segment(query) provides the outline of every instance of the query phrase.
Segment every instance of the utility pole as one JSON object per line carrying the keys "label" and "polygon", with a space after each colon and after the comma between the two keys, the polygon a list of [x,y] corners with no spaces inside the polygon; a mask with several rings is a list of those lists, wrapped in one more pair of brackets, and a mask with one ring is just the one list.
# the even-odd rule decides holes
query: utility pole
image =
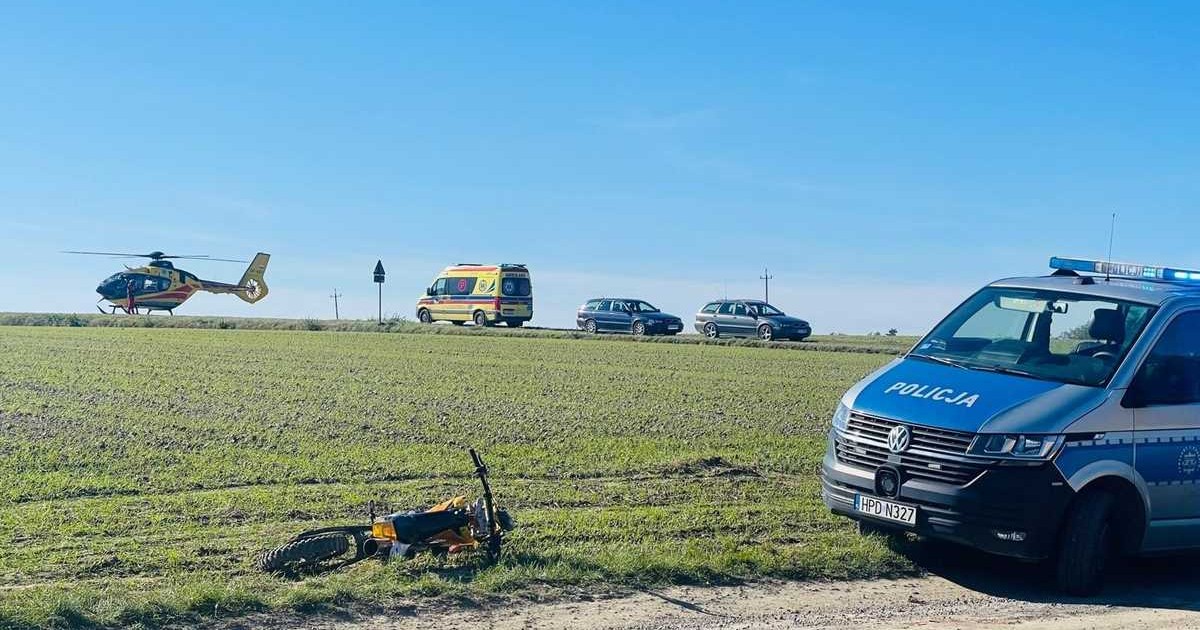
{"label": "utility pole", "polygon": [[774,276],[769,274],[767,269],[764,267],[764,274],[758,278],[764,281],[764,302],[769,303],[769,282]]}
{"label": "utility pole", "polygon": [[335,320],[340,320],[338,305],[338,299],[344,295],[339,293],[335,287],[333,293],[329,296],[333,299],[335,310]]}
{"label": "utility pole", "polygon": [[379,300],[378,323],[382,326],[382,286],[385,281],[385,271],[383,266],[381,260],[378,260],[373,272],[374,282],[377,283],[379,291]]}

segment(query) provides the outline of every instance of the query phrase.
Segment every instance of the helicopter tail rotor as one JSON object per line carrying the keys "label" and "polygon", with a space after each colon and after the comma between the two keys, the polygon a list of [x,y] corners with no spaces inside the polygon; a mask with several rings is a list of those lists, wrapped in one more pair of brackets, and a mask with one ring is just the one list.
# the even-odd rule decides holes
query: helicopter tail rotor
{"label": "helicopter tail rotor", "polygon": [[238,284],[242,290],[237,292],[238,297],[249,303],[254,303],[264,298],[268,293],[268,287],[265,281],[264,276],[270,255],[266,253],[259,252],[254,257]]}

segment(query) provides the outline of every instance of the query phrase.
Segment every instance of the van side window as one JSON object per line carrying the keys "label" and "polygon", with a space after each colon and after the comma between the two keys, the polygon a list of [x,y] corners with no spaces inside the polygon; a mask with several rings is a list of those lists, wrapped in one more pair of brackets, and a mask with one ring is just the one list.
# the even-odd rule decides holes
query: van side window
{"label": "van side window", "polygon": [[719,311],[720,314],[728,315],[733,313],[733,303],[727,303],[720,304]]}
{"label": "van side window", "polygon": [[612,304],[611,310],[615,312],[628,312],[629,310],[627,305],[624,301],[614,300]]}
{"label": "van side window", "polygon": [[742,303],[737,303],[733,309],[733,315],[738,316],[747,316],[747,310],[746,306]]}
{"label": "van side window", "polygon": [[602,300],[596,310],[599,311],[606,311],[610,310],[610,306],[611,302],[610,300]]}
{"label": "van side window", "polygon": [[434,295],[445,295],[445,288],[446,278],[438,278],[431,287]]}
{"label": "van side window", "polygon": [[1200,310],[1179,315],[1168,326],[1143,364],[1134,380],[1134,388],[1139,403],[1144,406],[1177,405],[1200,403]]}
{"label": "van side window", "polygon": [[450,295],[467,295],[473,292],[477,279],[476,277],[460,277],[458,278],[448,278],[444,279],[445,285],[445,289],[444,293]]}

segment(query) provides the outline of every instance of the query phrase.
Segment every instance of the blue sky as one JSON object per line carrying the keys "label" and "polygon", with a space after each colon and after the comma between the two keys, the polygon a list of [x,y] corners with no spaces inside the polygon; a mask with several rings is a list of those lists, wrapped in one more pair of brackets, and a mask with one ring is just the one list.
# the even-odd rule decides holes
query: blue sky
{"label": "blue sky", "polygon": [[[0,310],[90,311],[96,282],[119,267],[119,261],[57,254],[61,249],[153,250],[241,257],[269,250],[271,297],[252,308],[229,296],[198,296],[180,313],[331,317],[330,290],[345,293],[343,315],[368,317],[376,306],[370,271],[377,257],[388,266],[385,311],[410,315],[415,297],[443,265],[461,261],[529,263],[534,276],[538,325],[571,325],[575,305],[598,294],[639,295],[685,317],[713,296],[760,295],[763,266],[773,272],[772,301],[828,333],[897,329],[918,334],[975,287],[995,277],[1042,272],[1051,253],[1103,257],[1111,212],[1118,212],[1116,258],[1200,267],[1195,225],[1200,209],[1200,10],[1187,3],[674,3],[579,3],[102,3],[8,5],[0,36]],[[234,280],[239,266],[200,263],[187,267],[203,277]]]}

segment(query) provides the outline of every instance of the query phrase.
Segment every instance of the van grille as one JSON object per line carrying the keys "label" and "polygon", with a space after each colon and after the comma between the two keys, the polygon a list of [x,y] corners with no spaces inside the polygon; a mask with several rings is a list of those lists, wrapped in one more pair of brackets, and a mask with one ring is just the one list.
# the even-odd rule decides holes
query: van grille
{"label": "van grille", "polygon": [[899,422],[852,412],[845,432],[835,432],[835,451],[838,461],[848,465],[873,470],[885,464],[896,465],[909,477],[957,485],[964,485],[975,479],[986,467],[988,462],[966,456],[966,452],[975,435],[970,433],[917,425],[907,424],[913,433],[910,449],[899,455],[890,453],[887,446],[887,435]]}

